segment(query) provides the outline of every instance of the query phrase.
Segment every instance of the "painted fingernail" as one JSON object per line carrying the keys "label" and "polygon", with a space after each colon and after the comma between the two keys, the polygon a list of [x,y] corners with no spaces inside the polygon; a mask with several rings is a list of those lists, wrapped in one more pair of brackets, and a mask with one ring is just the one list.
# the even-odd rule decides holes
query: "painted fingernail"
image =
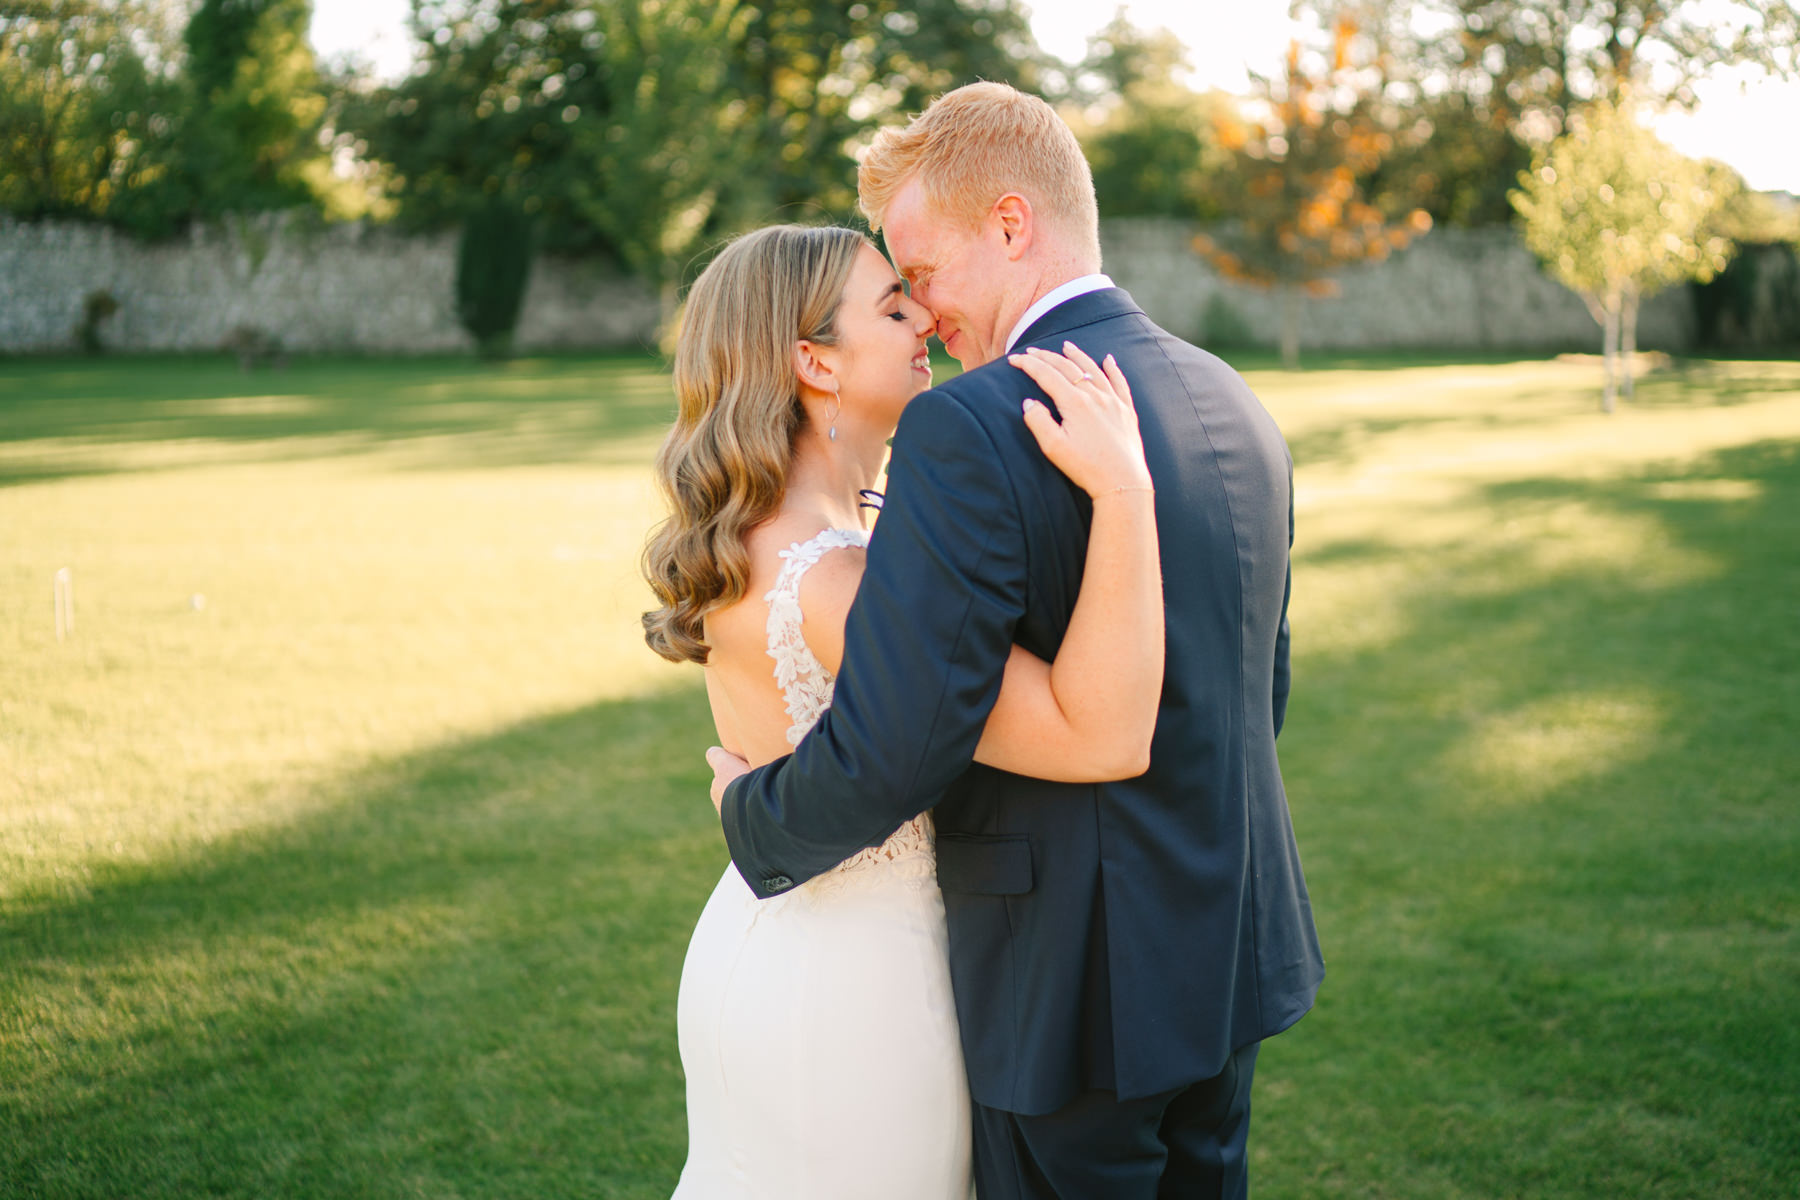
{"label": "painted fingernail", "polygon": [[1063,344],[1063,348],[1065,352],[1073,351],[1076,348],[1072,342],[1066,340]]}
{"label": "painted fingernail", "polygon": [[1114,356],[1110,353],[1105,356],[1104,362],[1106,366],[1111,367],[1115,366],[1116,364]]}
{"label": "painted fingernail", "polygon": [[1035,407],[1042,407],[1036,399],[1027,398],[1022,403],[1022,412],[1027,414]]}

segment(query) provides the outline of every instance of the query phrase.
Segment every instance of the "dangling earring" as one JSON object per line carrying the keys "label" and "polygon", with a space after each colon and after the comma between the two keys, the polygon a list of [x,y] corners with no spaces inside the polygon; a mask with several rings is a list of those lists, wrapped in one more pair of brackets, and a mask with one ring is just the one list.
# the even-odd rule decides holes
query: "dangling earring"
{"label": "dangling earring", "polygon": [[828,440],[835,442],[836,430],[836,419],[839,411],[841,411],[841,404],[834,393],[833,399],[834,405],[834,410],[830,417],[831,423],[828,433]]}

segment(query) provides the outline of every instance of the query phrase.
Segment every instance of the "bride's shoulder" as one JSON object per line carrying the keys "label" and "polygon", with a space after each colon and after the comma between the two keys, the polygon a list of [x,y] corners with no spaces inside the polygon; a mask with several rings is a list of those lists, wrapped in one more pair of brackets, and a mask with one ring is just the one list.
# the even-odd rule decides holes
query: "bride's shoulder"
{"label": "bride's shoulder", "polygon": [[753,582],[766,580],[770,585],[796,554],[803,554],[812,563],[842,557],[832,552],[841,549],[861,554],[862,544],[855,535],[845,536],[846,531],[831,529],[820,514],[807,511],[781,512],[746,535],[745,544],[751,560]]}
{"label": "bride's shoulder", "polygon": [[797,555],[806,560],[806,569],[800,585],[808,608],[816,601],[830,607],[830,596],[840,590],[846,577],[860,579],[864,550],[854,537],[831,536],[817,513],[781,512],[744,534],[743,543],[749,562],[747,585],[743,596],[733,604],[708,615],[708,626],[740,630],[759,638],[768,615],[767,594],[778,585],[783,572]]}
{"label": "bride's shoulder", "polygon": [[817,518],[801,514],[779,514],[744,537],[750,560],[750,577],[743,597],[728,607],[711,612],[706,619],[706,635],[716,666],[749,665],[753,671],[764,672],[771,616],[770,594],[780,585],[783,570],[798,557],[803,565],[796,588],[802,638],[823,666],[834,673],[841,654],[844,621],[864,572],[865,549],[856,536],[832,535]]}

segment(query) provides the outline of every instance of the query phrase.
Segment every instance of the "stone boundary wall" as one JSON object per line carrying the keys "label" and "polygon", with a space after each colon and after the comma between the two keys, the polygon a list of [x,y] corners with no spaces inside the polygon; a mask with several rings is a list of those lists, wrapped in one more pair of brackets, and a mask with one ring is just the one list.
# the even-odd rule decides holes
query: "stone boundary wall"
{"label": "stone boundary wall", "polygon": [[[1578,296],[1546,275],[1512,229],[1439,229],[1382,262],[1347,268],[1337,274],[1338,296],[1302,300],[1301,351],[1407,349],[1523,351],[1601,350],[1602,330]],[[1281,300],[1278,294],[1225,280],[1187,248],[1199,227],[1161,219],[1116,219],[1103,224],[1104,269],[1165,329],[1198,343],[1275,346],[1281,329]],[[1639,312],[1639,347],[1679,351],[1695,344],[1696,319],[1687,289],[1679,286],[1645,300]]]}
{"label": "stone boundary wall", "polygon": [[[120,305],[100,328],[107,348],[130,352],[217,351],[239,327],[273,334],[289,352],[425,353],[466,351],[473,347],[453,313],[455,235],[410,235],[363,224],[321,226],[301,218],[270,214],[196,229],[185,239],[148,244],[109,229],[76,223],[18,223],[0,217],[0,354],[72,351],[85,296],[104,288]],[[1599,350],[1601,332],[1578,297],[1545,276],[1511,230],[1436,230],[1386,261],[1342,271],[1338,297],[1305,299],[1302,349]],[[1188,248],[1196,227],[1164,219],[1116,219],[1103,224],[1106,269],[1163,327],[1202,344],[1273,345],[1280,334],[1279,297],[1222,279]],[[544,256],[534,266],[515,343],[521,350],[653,347],[660,315],[658,297],[645,285],[587,261]],[[1677,288],[1645,301],[1638,331],[1642,347],[1679,351],[1693,345],[1697,323],[1686,289]]]}
{"label": "stone boundary wall", "polygon": [[[217,350],[241,326],[275,336],[289,352],[419,353],[473,350],[473,342],[454,314],[455,234],[413,235],[358,223],[322,226],[278,213],[194,229],[184,239],[146,244],[111,229],[75,223],[17,223],[0,218],[0,354],[71,351],[87,294],[104,289],[119,302],[119,310],[99,327],[105,347],[125,352]],[[582,260],[543,256],[534,265],[515,338],[520,349],[653,346],[659,315],[658,299],[638,281]]]}

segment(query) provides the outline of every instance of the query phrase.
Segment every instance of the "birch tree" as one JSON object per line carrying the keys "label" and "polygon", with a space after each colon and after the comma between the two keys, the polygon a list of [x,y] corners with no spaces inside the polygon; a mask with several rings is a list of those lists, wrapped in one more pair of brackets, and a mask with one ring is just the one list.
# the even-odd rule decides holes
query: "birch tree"
{"label": "birch tree", "polygon": [[1638,123],[1630,107],[1599,101],[1572,115],[1566,132],[1535,155],[1531,170],[1522,173],[1510,199],[1521,216],[1525,241],[1552,276],[1579,294],[1602,329],[1605,378],[1603,410],[1614,412],[1618,390],[1633,394],[1637,311],[1642,298],[1680,281],[1708,281],[1724,267],[1732,246],[1716,229],[1717,217],[1729,194],[1729,176],[1710,165],[1684,157]]}

